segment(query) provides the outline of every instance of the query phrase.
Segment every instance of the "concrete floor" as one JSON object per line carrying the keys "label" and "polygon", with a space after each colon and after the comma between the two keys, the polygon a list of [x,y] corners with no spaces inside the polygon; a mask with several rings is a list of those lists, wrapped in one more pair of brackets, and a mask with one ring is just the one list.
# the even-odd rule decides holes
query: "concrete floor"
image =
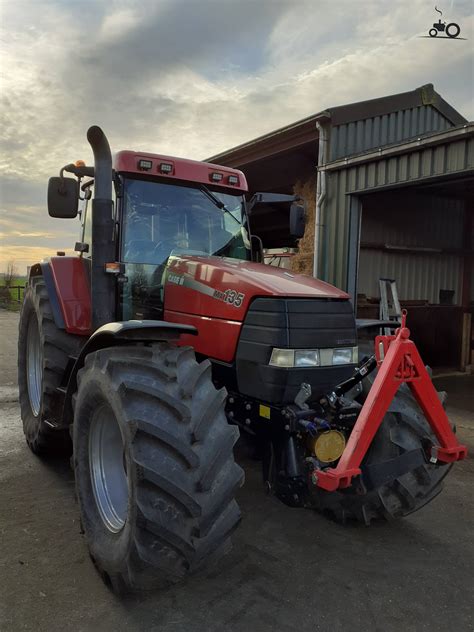
{"label": "concrete floor", "polygon": [[[119,631],[126,630],[206,632],[326,631],[367,630],[379,631],[472,630],[472,571],[474,564],[472,486],[474,479],[473,459],[457,464],[448,477],[444,492],[424,510],[393,524],[341,527],[310,511],[287,508],[262,492],[259,470],[254,463],[244,462],[248,482],[239,495],[244,519],[234,538],[234,550],[219,567],[162,593],[119,600],[106,588],[91,565],[80,530],[72,475],[65,460],[46,464],[31,454],[24,443],[15,392],[17,315],[0,310],[0,547],[0,631]],[[458,426],[459,437],[474,451],[474,377],[443,378],[437,386],[452,391],[449,413]]]}

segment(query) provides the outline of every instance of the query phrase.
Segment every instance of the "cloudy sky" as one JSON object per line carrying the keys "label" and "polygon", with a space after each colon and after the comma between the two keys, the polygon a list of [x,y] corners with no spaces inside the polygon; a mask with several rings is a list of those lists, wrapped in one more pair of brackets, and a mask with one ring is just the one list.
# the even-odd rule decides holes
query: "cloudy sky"
{"label": "cloudy sky", "polygon": [[53,220],[48,217],[45,204],[47,178],[65,164],[80,158],[93,162],[85,134],[91,123],[103,126],[114,149],[137,149],[201,159],[328,107],[413,89],[428,82],[468,119],[474,119],[473,74],[474,4],[472,0],[438,0],[446,20],[460,23],[465,40],[420,38],[437,18],[433,0],[123,0],[0,0],[1,55],[0,272],[13,259],[21,272],[33,262],[58,249],[69,249],[78,236],[78,220]]}

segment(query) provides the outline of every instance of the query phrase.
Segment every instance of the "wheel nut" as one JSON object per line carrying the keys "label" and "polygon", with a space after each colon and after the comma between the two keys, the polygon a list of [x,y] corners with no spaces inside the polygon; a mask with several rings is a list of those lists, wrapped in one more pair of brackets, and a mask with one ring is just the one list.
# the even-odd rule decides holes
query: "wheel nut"
{"label": "wheel nut", "polygon": [[251,410],[251,404],[247,403],[245,407],[247,411],[248,410]]}
{"label": "wheel nut", "polygon": [[251,420],[249,418],[245,419],[245,421],[246,425],[250,425],[251,424]]}

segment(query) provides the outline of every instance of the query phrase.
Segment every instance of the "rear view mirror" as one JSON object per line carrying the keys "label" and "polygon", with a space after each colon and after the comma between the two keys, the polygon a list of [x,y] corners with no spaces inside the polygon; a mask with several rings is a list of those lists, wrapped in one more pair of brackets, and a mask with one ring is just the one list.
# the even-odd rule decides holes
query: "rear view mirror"
{"label": "rear view mirror", "polygon": [[77,180],[73,178],[57,177],[50,177],[48,185],[48,212],[51,217],[58,218],[75,218],[78,212],[79,184]]}
{"label": "rear view mirror", "polygon": [[293,237],[297,238],[301,238],[304,236],[305,228],[305,207],[297,203],[293,203],[290,208],[290,216],[289,221],[290,229],[290,233]]}

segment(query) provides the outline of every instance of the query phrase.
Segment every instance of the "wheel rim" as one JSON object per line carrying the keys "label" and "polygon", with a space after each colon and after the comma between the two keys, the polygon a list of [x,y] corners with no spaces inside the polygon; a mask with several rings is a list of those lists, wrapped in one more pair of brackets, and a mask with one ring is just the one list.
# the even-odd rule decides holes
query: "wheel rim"
{"label": "wheel rim", "polygon": [[27,385],[30,404],[33,414],[37,417],[40,411],[42,390],[42,378],[43,356],[39,333],[38,322],[35,314],[32,313],[29,320],[27,334]]}
{"label": "wheel rim", "polygon": [[128,481],[124,456],[124,449],[122,435],[117,421],[111,409],[105,405],[98,408],[92,417],[89,441],[89,458],[92,486],[96,502],[101,518],[109,531],[116,533],[122,529],[127,518],[128,502]]}

